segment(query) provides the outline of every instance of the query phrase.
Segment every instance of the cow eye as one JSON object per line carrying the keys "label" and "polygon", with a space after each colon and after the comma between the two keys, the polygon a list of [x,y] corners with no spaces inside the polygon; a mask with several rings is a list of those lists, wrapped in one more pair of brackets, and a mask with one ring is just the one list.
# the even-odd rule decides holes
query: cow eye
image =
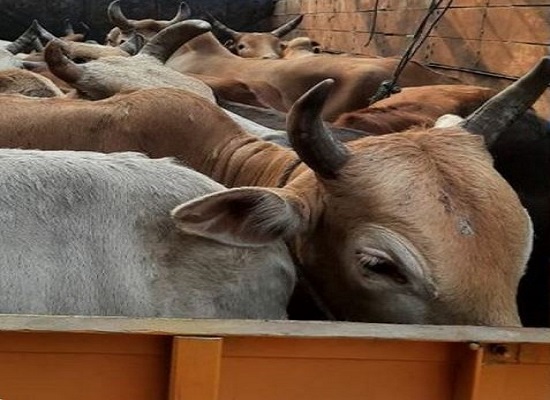
{"label": "cow eye", "polygon": [[408,281],[407,277],[400,271],[399,267],[392,262],[384,258],[364,253],[359,255],[359,261],[363,275],[368,276],[390,279],[399,284],[406,284]]}
{"label": "cow eye", "polygon": [[239,44],[237,48],[240,50],[243,50],[246,46],[243,44]]}

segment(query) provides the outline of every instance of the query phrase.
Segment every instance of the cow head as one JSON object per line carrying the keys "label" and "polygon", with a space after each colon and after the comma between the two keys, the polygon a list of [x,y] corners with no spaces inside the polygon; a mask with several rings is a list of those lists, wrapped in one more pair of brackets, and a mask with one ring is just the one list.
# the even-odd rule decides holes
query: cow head
{"label": "cow head", "polygon": [[[486,146],[492,145],[500,133],[528,108],[545,89],[550,79],[550,58],[545,58],[532,72],[485,104],[459,126],[443,128],[421,129],[377,137],[366,137],[346,145],[335,139],[325,127],[320,116],[333,82],[324,81],[305,94],[291,109],[288,119],[288,132],[294,150],[310,170],[297,166],[289,182],[281,189],[265,189],[266,199],[261,203],[240,199],[244,205],[253,204],[267,214],[265,220],[260,215],[244,229],[230,224],[227,220],[202,226],[221,236],[224,228],[242,232],[243,240],[261,241],[272,235],[294,235],[292,246],[305,276],[325,306],[339,319],[356,321],[511,326],[520,324],[516,303],[517,288],[532,247],[532,225],[513,188],[495,171]],[[267,215],[278,215],[276,225]]]}
{"label": "cow head", "polygon": [[106,40],[106,44],[112,46],[117,46],[126,41],[134,31],[138,33],[148,40],[165,28],[176,23],[183,21],[190,17],[191,11],[189,7],[185,2],[181,2],[178,11],[172,20],[155,20],[151,19],[135,20],[127,19],[122,12],[120,5],[120,0],[116,0],[111,2],[108,8],[108,18],[115,27],[107,35]]}
{"label": "cow head", "polygon": [[236,54],[244,58],[252,58],[275,59],[282,58],[286,45],[281,38],[296,28],[302,22],[303,16],[302,14],[270,32],[263,33],[255,32],[251,33],[245,32],[238,32],[226,26],[209,14],[207,15],[211,21],[212,26],[231,38],[224,45]]}

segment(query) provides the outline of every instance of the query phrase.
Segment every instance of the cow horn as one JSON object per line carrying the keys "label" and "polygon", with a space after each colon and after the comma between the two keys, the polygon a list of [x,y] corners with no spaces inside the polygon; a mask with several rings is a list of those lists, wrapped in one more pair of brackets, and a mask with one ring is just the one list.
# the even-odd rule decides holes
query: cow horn
{"label": "cow horn", "polygon": [[47,43],[53,40],[58,39],[55,35],[52,34],[43,27],[35,20],[34,22],[33,20],[33,24],[35,24],[35,29],[40,39]]}
{"label": "cow horn", "polygon": [[304,15],[300,15],[282,25],[276,29],[272,31],[271,30],[271,34],[279,38],[280,38],[291,32],[292,30],[296,29],[301,22],[302,22]]}
{"label": "cow horn", "polygon": [[73,83],[79,81],[82,77],[84,73],[84,68],[71,61],[64,53],[66,46],[61,39],[53,39],[46,47],[44,53],[44,57],[50,71],[55,75],[68,83]]}
{"label": "cow horn", "polygon": [[321,115],[324,104],[334,84],[334,79],[326,79],[316,85],[298,99],[289,111],[287,122],[287,131],[292,147],[306,164],[321,177],[327,179],[335,179],[340,169],[349,158],[349,153],[346,147],[327,130],[322,120]]}
{"label": "cow horn", "polygon": [[170,25],[186,20],[191,16],[192,12],[189,6],[186,2],[182,1],[180,4],[178,11],[175,17],[171,20],[169,22]]}
{"label": "cow horn", "polygon": [[71,22],[69,18],[66,18],[64,21],[65,26],[64,31],[64,35],[67,36],[75,34],[75,32]]}
{"label": "cow horn", "polygon": [[109,19],[111,23],[119,28],[124,32],[130,31],[135,28],[134,23],[126,18],[122,12],[120,5],[120,0],[113,0],[109,5],[107,11]]}
{"label": "cow horn", "polygon": [[483,136],[488,147],[495,143],[501,133],[505,130],[527,111],[542,94],[546,89],[550,81],[550,56],[542,58],[537,65],[533,68],[525,75],[486,102],[459,124],[463,128],[469,132]]}
{"label": "cow horn", "polygon": [[206,14],[212,25],[212,27],[226,34],[232,38],[233,39],[235,39],[242,35],[241,34],[241,33],[237,31],[233,30],[222,23],[218,20],[211,14],[207,12],[206,13]]}
{"label": "cow horn", "polygon": [[130,55],[134,55],[138,53],[143,47],[145,43],[145,39],[144,36],[134,31],[131,36],[123,43],[118,47]]}
{"label": "cow horn", "polygon": [[208,22],[200,20],[186,20],[170,26],[157,33],[138,53],[155,57],[157,59],[163,63],[165,63],[172,54],[181,46],[195,37],[211,30],[211,26]]}
{"label": "cow horn", "polygon": [[38,35],[37,28],[38,23],[35,19],[30,27],[14,41],[5,47],[11,54],[16,54],[29,51],[29,49],[34,47],[34,42]]}

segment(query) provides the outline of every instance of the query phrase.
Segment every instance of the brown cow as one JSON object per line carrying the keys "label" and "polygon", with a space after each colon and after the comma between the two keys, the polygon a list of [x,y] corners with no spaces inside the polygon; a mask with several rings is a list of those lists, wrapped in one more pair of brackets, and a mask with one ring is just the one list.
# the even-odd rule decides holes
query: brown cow
{"label": "brown cow", "polygon": [[237,55],[244,58],[278,59],[283,57],[283,53],[286,47],[286,43],[280,40],[281,38],[297,28],[303,19],[303,14],[296,17],[270,32],[239,32],[227,27],[210,14],[206,14],[213,27],[230,38],[225,44],[228,49]]}
{"label": "brown cow", "polygon": [[191,11],[189,7],[185,2],[181,2],[177,12],[172,20],[155,20],[151,19],[135,20],[127,19],[122,12],[120,5],[120,0],[115,0],[110,3],[107,10],[109,19],[116,26],[107,35],[105,43],[111,46],[118,46],[128,39],[134,31],[141,34],[147,41],[163,29],[178,22],[184,21],[191,15]]}
{"label": "brown cow", "polygon": [[[531,248],[532,232],[529,219],[513,190],[496,172],[479,136],[468,133],[466,129],[492,140],[541,94],[548,82],[550,59],[546,59],[533,72],[476,112],[458,128],[420,130],[358,140],[347,146],[334,139],[323,127],[320,114],[332,82],[324,81],[301,98],[292,109],[289,118],[289,133],[295,152],[257,139],[243,132],[213,104],[200,97],[179,90],[157,89],[131,93],[96,102],[47,100],[32,101],[3,97],[0,118],[0,147],[29,146],[51,149],[60,147],[95,151],[140,150],[154,157],[174,155],[196,169],[232,186],[258,186],[233,192],[235,197],[199,210],[187,220],[192,232],[232,244],[261,245],[276,238],[286,237],[307,279],[328,310],[338,319],[379,322],[519,325],[515,301],[516,289]],[[232,208],[240,212],[221,215],[212,211]],[[247,210],[248,219],[238,218],[243,209]],[[34,123],[30,116],[41,115]]]}
{"label": "brown cow", "polygon": [[494,89],[484,87],[468,85],[431,85],[415,87],[403,88],[401,92],[379,101],[369,107],[343,114],[334,122],[335,126],[357,129],[373,134],[382,134],[402,131],[415,126],[433,126],[438,118],[445,114],[452,114],[466,117],[497,93]]}
{"label": "brown cow", "polygon": [[[344,112],[359,109],[368,105],[369,99],[377,90],[381,82],[392,77],[395,68],[400,60],[396,58],[346,58],[320,54],[311,57],[285,60],[244,59],[233,54],[223,47],[212,34],[206,33],[194,39],[178,49],[167,62],[166,65],[180,72],[238,79],[246,83],[250,80],[263,81],[276,88],[282,94],[285,107],[289,109],[296,100],[311,87],[326,78],[334,78],[336,82],[334,91],[326,106],[323,114],[325,119],[330,121],[335,119]],[[430,84],[450,84],[457,83],[456,79],[439,74],[412,60],[404,70],[398,82],[402,86],[418,86]]]}

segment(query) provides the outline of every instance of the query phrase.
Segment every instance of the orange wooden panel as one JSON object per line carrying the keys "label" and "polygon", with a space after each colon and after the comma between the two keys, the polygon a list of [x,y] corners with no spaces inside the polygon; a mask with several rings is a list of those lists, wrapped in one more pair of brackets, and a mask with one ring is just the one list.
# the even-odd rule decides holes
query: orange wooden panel
{"label": "orange wooden panel", "polygon": [[98,400],[120,400],[124,399],[141,400],[165,400],[167,395],[170,349],[170,339],[163,337],[142,336],[44,333],[9,333],[1,332],[0,337],[0,398],[8,400]]}
{"label": "orange wooden panel", "polygon": [[480,345],[472,345],[473,347],[465,344],[459,356],[459,362],[457,366],[456,377],[454,387],[453,400],[475,400],[479,399],[479,388],[484,350]]}
{"label": "orange wooden panel", "polygon": [[221,356],[222,352],[222,338],[175,337],[173,345],[172,368],[170,390],[170,400],[218,400],[218,395]]}
{"label": "orange wooden panel", "polygon": [[226,338],[224,342],[224,354],[221,373],[220,399],[258,400],[302,400],[306,399],[325,400],[365,400],[439,400],[452,398],[455,366],[454,354],[457,344],[385,341],[369,341],[342,339],[333,340],[283,339]]}
{"label": "orange wooden panel", "polygon": [[532,400],[546,400],[550,399],[550,365],[546,365],[514,364],[506,363],[504,364],[489,364],[483,366],[480,382],[479,399],[517,400],[519,399]]}

